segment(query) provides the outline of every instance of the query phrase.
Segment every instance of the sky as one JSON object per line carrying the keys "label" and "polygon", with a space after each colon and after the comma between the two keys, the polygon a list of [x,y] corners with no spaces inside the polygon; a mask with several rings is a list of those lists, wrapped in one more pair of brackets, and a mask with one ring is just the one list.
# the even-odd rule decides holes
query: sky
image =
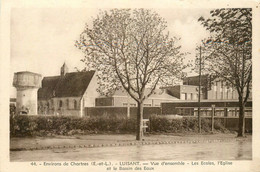
{"label": "sky", "polygon": [[[86,23],[90,25],[101,9],[91,8],[13,8],[11,12],[11,45],[10,78],[13,79],[13,73],[21,71],[29,71],[41,74],[43,76],[52,76],[59,75],[61,67],[65,61],[71,72],[75,71],[75,67],[80,69],[84,67],[80,59],[84,58],[84,54],[79,49],[74,46],[76,40],[78,40],[80,34],[84,29]],[[209,35],[209,34],[197,20],[201,16],[209,16],[210,9],[153,9],[167,21],[169,31],[171,35],[181,38],[178,44],[182,46],[182,51],[191,53],[187,56],[186,60],[190,60],[194,59],[196,46],[199,45],[201,40]],[[15,88],[10,85],[11,89],[11,93],[10,97],[15,97],[16,93]]]}

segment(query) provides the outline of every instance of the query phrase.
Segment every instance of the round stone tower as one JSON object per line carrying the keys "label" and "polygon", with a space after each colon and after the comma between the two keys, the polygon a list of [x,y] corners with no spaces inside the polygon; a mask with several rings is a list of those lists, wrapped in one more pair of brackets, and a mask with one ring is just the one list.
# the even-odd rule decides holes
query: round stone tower
{"label": "round stone tower", "polygon": [[37,92],[41,85],[42,76],[39,74],[26,71],[22,71],[24,72],[18,72],[14,74],[13,82],[13,86],[17,88],[16,105],[17,113],[20,114],[37,115]]}

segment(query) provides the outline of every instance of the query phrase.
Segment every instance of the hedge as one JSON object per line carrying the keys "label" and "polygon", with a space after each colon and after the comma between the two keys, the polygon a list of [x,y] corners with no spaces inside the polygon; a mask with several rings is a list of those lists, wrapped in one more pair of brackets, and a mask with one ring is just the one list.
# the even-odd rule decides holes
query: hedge
{"label": "hedge", "polygon": [[[136,119],[130,118],[131,119],[124,118],[103,116],[99,117],[89,118],[84,117],[84,118],[69,116],[39,116],[17,115],[10,115],[10,137],[31,136],[40,136],[63,135],[83,134],[96,133],[134,133],[136,130]],[[196,132],[198,131],[197,123],[197,119],[193,118],[172,119],[168,119],[160,116],[151,116],[150,121],[149,132],[165,132],[169,133]],[[209,132],[211,128],[210,120],[202,118],[202,132]],[[226,130],[221,123],[216,120],[215,123],[215,129],[222,132]]]}
{"label": "hedge", "polygon": [[10,118],[10,137],[19,136],[35,136],[58,135],[71,135],[75,134],[96,133],[108,132],[113,133],[131,133],[135,132],[136,124],[135,119],[123,119],[116,117],[115,118],[107,117],[84,118],[69,116],[39,116],[17,115],[11,115]]}

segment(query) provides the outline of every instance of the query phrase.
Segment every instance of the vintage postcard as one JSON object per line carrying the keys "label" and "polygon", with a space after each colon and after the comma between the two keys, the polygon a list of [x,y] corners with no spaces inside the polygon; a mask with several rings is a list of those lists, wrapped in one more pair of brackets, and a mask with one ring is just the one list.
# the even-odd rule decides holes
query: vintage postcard
{"label": "vintage postcard", "polygon": [[19,170],[26,171],[217,171],[258,171],[260,167],[260,155],[258,146],[260,135],[258,108],[260,94],[259,85],[259,48],[260,42],[259,27],[260,3],[256,1],[206,1],[198,2],[186,0],[180,1],[144,1],[121,1],[117,0],[101,1],[50,1],[6,1],[1,2],[1,57],[0,61],[1,125],[1,152],[0,171],[6,172]]}

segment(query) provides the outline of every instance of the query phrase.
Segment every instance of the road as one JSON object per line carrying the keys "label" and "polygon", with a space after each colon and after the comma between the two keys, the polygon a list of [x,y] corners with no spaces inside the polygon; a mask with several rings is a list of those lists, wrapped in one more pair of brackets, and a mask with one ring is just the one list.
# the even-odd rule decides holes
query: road
{"label": "road", "polygon": [[111,160],[120,161],[140,161],[163,160],[252,160],[252,141],[249,140],[241,141],[232,140],[227,142],[200,143],[182,144],[172,144],[150,145],[120,146],[122,147],[105,147],[91,148],[57,149],[44,150],[22,151],[10,151],[10,161],[72,161],[113,161]]}

